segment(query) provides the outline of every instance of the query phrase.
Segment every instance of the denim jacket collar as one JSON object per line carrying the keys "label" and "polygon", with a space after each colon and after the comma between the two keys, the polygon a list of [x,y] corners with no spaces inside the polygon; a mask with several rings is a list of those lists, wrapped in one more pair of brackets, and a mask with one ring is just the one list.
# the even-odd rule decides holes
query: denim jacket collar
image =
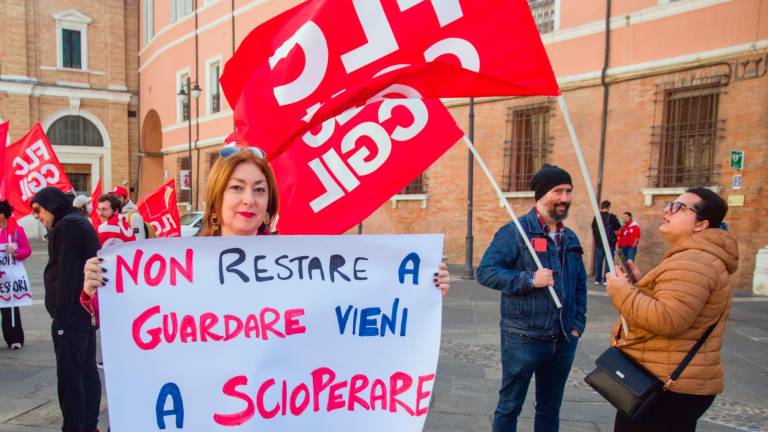
{"label": "denim jacket collar", "polygon": [[[532,207],[530,211],[520,219],[521,224],[525,230],[525,231],[534,236],[547,236],[539,222],[535,207]],[[566,226],[564,230],[561,244],[561,248],[566,248],[576,235]]]}
{"label": "denim jacket collar", "polygon": [[531,234],[539,234],[544,235],[544,231],[539,222],[535,207],[532,207],[528,213],[520,219],[521,223],[526,231]]}

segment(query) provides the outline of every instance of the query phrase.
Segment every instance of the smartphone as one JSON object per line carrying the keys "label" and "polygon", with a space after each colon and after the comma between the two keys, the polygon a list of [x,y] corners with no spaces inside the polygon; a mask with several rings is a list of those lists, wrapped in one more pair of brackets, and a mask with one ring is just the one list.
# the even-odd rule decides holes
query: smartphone
{"label": "smartphone", "polygon": [[623,252],[618,248],[616,251],[616,255],[618,258],[620,266],[621,264],[622,269],[627,276],[629,280],[632,284],[636,284],[637,281],[633,273],[627,264],[627,259]]}

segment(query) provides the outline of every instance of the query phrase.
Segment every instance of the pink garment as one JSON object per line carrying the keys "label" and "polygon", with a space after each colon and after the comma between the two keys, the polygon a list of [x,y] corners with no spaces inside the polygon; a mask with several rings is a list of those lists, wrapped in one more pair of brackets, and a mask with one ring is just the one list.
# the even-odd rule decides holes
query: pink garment
{"label": "pink garment", "polygon": [[32,251],[27,237],[24,230],[21,226],[17,226],[14,231],[8,232],[7,226],[0,229],[0,244],[15,243],[17,248],[15,256],[15,260],[22,261],[30,256]]}

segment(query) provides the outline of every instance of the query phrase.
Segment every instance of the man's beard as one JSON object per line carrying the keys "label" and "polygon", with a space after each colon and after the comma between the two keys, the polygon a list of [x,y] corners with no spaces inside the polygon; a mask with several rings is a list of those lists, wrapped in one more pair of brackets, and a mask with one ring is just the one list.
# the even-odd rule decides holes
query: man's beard
{"label": "man's beard", "polygon": [[[568,217],[568,212],[570,207],[570,203],[559,202],[550,207],[552,208],[548,210],[548,214],[551,219],[556,222],[561,222]],[[565,206],[565,211],[560,215],[557,210],[558,206]]]}

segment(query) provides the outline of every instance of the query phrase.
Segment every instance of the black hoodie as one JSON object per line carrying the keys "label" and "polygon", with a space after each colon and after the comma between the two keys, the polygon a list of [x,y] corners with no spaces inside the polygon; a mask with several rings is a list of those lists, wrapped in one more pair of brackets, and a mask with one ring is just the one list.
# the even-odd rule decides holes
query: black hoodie
{"label": "black hoodie", "polygon": [[98,237],[89,220],[78,210],[72,206],[72,200],[63,192],[53,187],[47,187],[38,192],[32,199],[32,203],[36,203],[54,215],[52,227],[48,231],[48,247],[49,259],[44,272],[45,298],[45,306],[53,320],[54,329],[88,328],[91,324],[91,316],[80,304],[79,300],[83,284],[83,270],[86,260],[95,256],[99,248]]}

